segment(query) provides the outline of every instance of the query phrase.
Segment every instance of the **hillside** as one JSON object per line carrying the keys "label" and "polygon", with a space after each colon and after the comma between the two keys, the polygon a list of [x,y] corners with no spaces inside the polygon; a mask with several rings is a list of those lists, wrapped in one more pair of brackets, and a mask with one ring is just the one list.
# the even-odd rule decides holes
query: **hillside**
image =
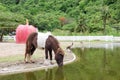
{"label": "hillside", "polygon": [[0,0],[0,27],[16,27],[20,24],[25,24],[25,20],[28,19],[30,24],[34,25],[36,27],[41,31],[53,31],[57,29],[58,29],[71,32],[87,34],[96,33],[94,34],[98,33],[111,35],[119,35],[120,25],[120,0]]}

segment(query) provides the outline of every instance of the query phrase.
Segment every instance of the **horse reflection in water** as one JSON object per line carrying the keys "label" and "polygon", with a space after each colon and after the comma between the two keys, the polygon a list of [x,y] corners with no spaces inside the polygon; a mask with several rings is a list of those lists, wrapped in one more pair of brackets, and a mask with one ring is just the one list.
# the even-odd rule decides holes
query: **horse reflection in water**
{"label": "horse reflection in water", "polygon": [[55,74],[55,78],[53,79],[58,80],[65,80],[63,69],[63,67],[59,67],[56,72]]}
{"label": "horse reflection in water", "polygon": [[[63,67],[58,67],[56,70],[56,71],[53,69],[47,69],[49,70],[45,71],[45,75],[43,76],[44,75],[41,76],[40,74],[36,74],[36,76],[34,72],[29,72],[25,73],[26,80],[65,80],[63,69]],[[54,73],[54,71],[55,71],[55,72]]]}
{"label": "horse reflection in water", "polygon": [[35,74],[32,72],[26,72],[25,74],[26,80],[37,80]]}
{"label": "horse reflection in water", "polygon": [[46,71],[45,76],[45,80],[65,80],[63,69],[63,67],[58,67],[55,73],[53,70],[54,69],[48,69],[48,71]]}
{"label": "horse reflection in water", "polygon": [[56,63],[57,61],[58,66],[63,66],[63,64],[64,52],[60,46],[58,41],[55,37],[50,34],[52,33],[48,33],[44,34],[46,33],[40,33],[34,32],[30,34],[27,39],[26,44],[25,58],[24,59],[25,63],[32,62],[33,63],[33,61],[31,59],[31,57],[36,49],[36,48],[40,48],[45,49],[45,58],[47,62],[48,60],[48,53],[49,51],[49,55],[51,63],[52,63],[52,51],[54,51],[55,57]]}
{"label": "horse reflection in water", "polygon": [[45,71],[45,75],[44,80],[53,80],[53,70],[51,69],[47,69],[49,70]]}

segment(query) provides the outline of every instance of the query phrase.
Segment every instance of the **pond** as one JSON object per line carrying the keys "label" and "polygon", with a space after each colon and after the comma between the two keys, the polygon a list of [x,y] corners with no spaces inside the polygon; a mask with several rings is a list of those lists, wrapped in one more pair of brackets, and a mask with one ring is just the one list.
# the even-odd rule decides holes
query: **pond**
{"label": "pond", "polygon": [[120,44],[118,43],[112,43],[112,45],[111,47],[108,43],[107,46],[102,44],[101,45],[85,47],[81,47],[73,48],[72,50],[75,54],[77,57],[77,59],[72,63],[64,66],[60,68],[56,67],[52,69],[41,70],[37,71],[24,73],[0,76],[0,80],[120,80]]}

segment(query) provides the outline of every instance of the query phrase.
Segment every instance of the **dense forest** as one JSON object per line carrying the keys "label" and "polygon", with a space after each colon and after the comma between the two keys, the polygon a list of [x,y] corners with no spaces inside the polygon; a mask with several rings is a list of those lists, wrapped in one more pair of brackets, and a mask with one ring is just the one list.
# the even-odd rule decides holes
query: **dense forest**
{"label": "dense forest", "polygon": [[29,24],[33,25],[39,29],[39,31],[52,31],[52,32],[57,30],[57,33],[59,30],[73,33],[82,33],[83,35],[86,34],[93,34],[91,33],[97,34],[110,35],[114,35],[119,36],[120,34],[119,32],[120,28],[120,0],[0,0],[0,31],[2,31],[2,29],[16,28],[19,24],[26,24],[25,21],[27,19],[29,20]]}

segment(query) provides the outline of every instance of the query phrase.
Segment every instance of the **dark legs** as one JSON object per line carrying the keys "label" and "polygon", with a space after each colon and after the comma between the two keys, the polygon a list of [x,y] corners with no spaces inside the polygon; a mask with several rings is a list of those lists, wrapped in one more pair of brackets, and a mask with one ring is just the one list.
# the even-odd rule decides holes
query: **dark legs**
{"label": "dark legs", "polygon": [[45,48],[45,59],[48,60],[48,51],[49,53],[50,61],[52,64],[52,49],[49,49],[49,50]]}
{"label": "dark legs", "polygon": [[49,50],[50,62],[52,65],[52,50]]}
{"label": "dark legs", "polygon": [[45,59],[48,59],[48,49],[45,48]]}
{"label": "dark legs", "polygon": [[[32,62],[30,63],[34,63],[31,59],[31,57],[36,49],[37,48],[33,45],[29,46],[26,46],[25,58],[24,59],[25,63]],[[26,58],[27,58],[27,59],[26,60]]]}
{"label": "dark legs", "polygon": [[31,59],[31,57],[36,49],[34,45],[33,44],[31,49],[30,53],[31,51],[30,56],[30,62],[34,63]]}
{"label": "dark legs", "polygon": [[51,60],[52,62],[52,50],[49,50],[50,61]]}
{"label": "dark legs", "polygon": [[50,60],[52,60],[52,50],[50,49],[51,50],[45,49],[45,58],[48,59],[48,50],[49,52]]}
{"label": "dark legs", "polygon": [[[28,63],[28,58],[30,50],[30,48],[28,44],[26,44],[25,56],[24,59],[25,63]],[[27,58],[27,59],[26,60],[26,58]]]}

